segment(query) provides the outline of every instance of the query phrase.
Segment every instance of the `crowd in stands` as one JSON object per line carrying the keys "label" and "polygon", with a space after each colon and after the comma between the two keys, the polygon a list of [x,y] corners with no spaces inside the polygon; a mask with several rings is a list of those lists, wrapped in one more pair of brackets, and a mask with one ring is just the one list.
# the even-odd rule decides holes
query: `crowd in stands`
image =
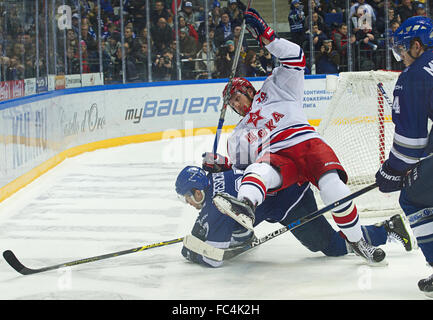
{"label": "crowd in stands", "polygon": [[[69,0],[74,3],[79,1],[81,11],[72,6],[72,27],[64,31],[57,31],[55,52],[51,32],[48,41],[51,50],[46,50],[45,28],[50,32],[51,21],[47,24],[43,13],[39,18],[39,46],[36,42],[34,1],[30,1],[29,10],[20,10],[20,5],[0,4],[0,10],[8,13],[0,15],[0,80],[16,80],[49,74],[70,74],[100,72],[100,60],[106,83],[122,81],[125,73],[126,82],[147,81],[150,70],[153,82],[179,79],[176,54],[178,48],[182,80],[189,79],[224,78],[229,76],[240,33],[243,16],[243,4],[235,0],[179,0],[179,10],[177,16],[173,13],[176,0],[151,0],[149,31],[146,19],[146,0],[123,0],[123,18],[119,14],[120,0],[100,0],[101,19],[98,25],[98,9],[96,0]],[[291,30],[277,30],[285,37],[301,46],[309,59],[310,49],[314,50],[314,68],[310,64],[307,72],[324,73],[336,73],[347,70],[348,50],[349,45],[355,70],[385,69],[385,55],[376,52],[384,52],[386,35],[397,29],[404,20],[415,15],[426,15],[425,0],[389,0],[388,21],[386,21],[385,0],[352,0],[349,13],[350,19],[346,19],[346,0],[288,0],[288,22]],[[245,77],[265,76],[271,73],[277,62],[267,50],[258,46],[249,46],[244,38],[237,75]],[[392,70],[401,70],[402,66],[392,59]],[[209,15],[205,17],[205,1],[208,1]],[[307,1],[311,1],[312,13],[310,18]],[[175,34],[176,16],[179,34]],[[206,18],[208,23],[209,32],[206,36]],[[348,26],[353,31],[348,39]],[[98,37],[101,33],[100,48]],[[125,24],[121,28],[121,19]]]}

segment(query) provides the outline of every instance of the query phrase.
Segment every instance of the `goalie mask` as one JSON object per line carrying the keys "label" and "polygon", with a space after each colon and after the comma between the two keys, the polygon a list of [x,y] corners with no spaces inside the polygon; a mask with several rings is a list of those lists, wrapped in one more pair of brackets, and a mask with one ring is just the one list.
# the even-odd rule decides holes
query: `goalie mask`
{"label": "goalie mask", "polygon": [[392,47],[392,51],[394,56],[397,61],[403,61],[403,52],[408,52],[412,44],[412,40],[416,39],[420,41],[425,48],[433,47],[433,24],[432,20],[426,17],[422,16],[416,16],[409,18],[394,32],[392,40],[393,44]]}
{"label": "goalie mask", "polygon": [[[247,80],[245,78],[237,77],[228,82],[224,89],[223,94],[224,104],[230,106],[238,115],[244,116],[249,112],[251,108],[252,98],[248,94],[248,90],[250,87],[253,91],[254,96],[256,91],[252,84]],[[234,102],[235,100],[239,100],[240,96],[238,95],[243,95],[247,97],[249,102],[241,104],[240,109],[236,109]]]}
{"label": "goalie mask", "polygon": [[[205,192],[204,190],[208,187],[210,183],[206,175],[206,173],[202,168],[194,166],[187,166],[180,172],[176,180],[175,186],[176,192],[181,200],[188,203],[187,198],[193,203],[189,203],[198,209],[201,209],[205,198]],[[194,194],[194,190],[199,190],[201,195],[201,199],[197,200]]]}

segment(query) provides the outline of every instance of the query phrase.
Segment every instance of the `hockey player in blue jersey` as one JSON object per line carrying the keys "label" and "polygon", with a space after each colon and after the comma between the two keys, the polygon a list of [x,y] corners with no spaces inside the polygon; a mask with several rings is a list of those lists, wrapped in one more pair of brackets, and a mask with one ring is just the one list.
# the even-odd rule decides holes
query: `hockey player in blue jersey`
{"label": "hockey player in blue jersey", "polygon": [[[408,19],[396,30],[393,36],[393,52],[397,61],[402,61],[406,67],[400,75],[395,85],[392,115],[392,119],[395,126],[393,145],[388,158],[383,164],[376,174],[376,181],[379,186],[379,190],[383,192],[391,192],[401,190],[399,201],[402,209],[407,216],[414,234],[428,264],[433,266],[433,156],[428,157],[433,151],[433,130],[428,128],[428,119],[433,120],[433,21],[425,16],[416,16]],[[433,275],[419,281],[418,286],[427,295],[433,297]]]}
{"label": "hockey player in blue jersey", "polygon": [[[176,191],[181,199],[200,211],[192,230],[191,234],[210,245],[223,249],[245,246],[255,239],[254,232],[243,227],[230,217],[221,213],[211,201],[216,192],[224,192],[236,197],[243,175],[243,171],[228,168],[224,171],[207,174],[202,168],[194,166],[187,166],[179,174],[176,181]],[[262,204],[257,207],[254,227],[264,221],[271,223],[279,223],[286,226],[292,222],[317,210],[316,200],[308,182],[301,185],[296,184],[281,190],[274,194],[270,193]],[[327,256],[341,256],[347,254],[349,249],[341,233],[335,231],[323,215],[293,230],[294,235],[305,247],[314,252],[320,251]],[[400,215],[396,215],[379,224],[361,227],[365,238],[375,246],[385,244],[387,240],[394,239],[402,243],[407,251],[412,250],[412,242]],[[203,256],[184,246],[181,253],[190,261],[212,267],[218,267],[222,265],[223,261],[216,261]]]}

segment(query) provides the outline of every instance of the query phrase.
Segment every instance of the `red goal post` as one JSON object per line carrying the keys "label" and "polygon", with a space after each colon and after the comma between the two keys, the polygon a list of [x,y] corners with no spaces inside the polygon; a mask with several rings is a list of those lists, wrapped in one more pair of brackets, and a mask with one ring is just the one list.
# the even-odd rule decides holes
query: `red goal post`
{"label": "red goal post", "polygon": [[[384,71],[366,71],[364,72],[344,72],[327,82],[327,90],[334,93],[323,118],[317,130],[325,141],[332,147],[348,174],[349,178],[348,184],[352,192],[356,191],[367,185],[375,182],[375,174],[388,155],[391,148],[394,132],[394,126],[392,122],[392,106],[390,105],[395,84],[400,72]],[[399,210],[398,193],[390,194],[383,194],[374,189],[355,201],[360,211],[379,211],[391,214]],[[383,91],[378,85],[382,85]]]}

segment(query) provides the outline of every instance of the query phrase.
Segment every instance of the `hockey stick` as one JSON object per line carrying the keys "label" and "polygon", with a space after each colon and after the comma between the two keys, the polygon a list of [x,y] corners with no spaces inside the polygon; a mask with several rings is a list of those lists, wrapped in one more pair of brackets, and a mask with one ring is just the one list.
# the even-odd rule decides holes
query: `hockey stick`
{"label": "hockey stick", "polygon": [[55,265],[34,269],[28,268],[22,264],[11,250],[7,250],[3,252],[3,256],[7,263],[15,270],[23,275],[28,275],[43,272],[66,267],[69,267],[81,264],[97,261],[110,258],[132,253],[139,252],[150,249],[169,245],[177,243],[182,242],[184,238],[177,238],[177,239],[151,244],[131,249],[120,251],[102,255],[77,260]]}
{"label": "hockey stick", "polygon": [[204,256],[217,261],[227,260],[237,256],[240,254],[250,250],[288,231],[291,231],[315,219],[338,206],[343,203],[350,201],[379,186],[375,183],[374,183],[347,196],[324,207],[304,217],[298,219],[286,226],[255,240],[243,247],[230,249],[222,249],[216,248],[206,243],[191,235],[185,236],[184,241],[184,246]]}
{"label": "hockey stick", "polygon": [[[228,104],[228,99],[229,93],[231,89],[232,81],[235,76],[237,68],[244,36],[246,27],[245,18],[244,18],[241,26],[241,30],[232,66],[231,73],[229,77],[228,89],[225,96],[223,98],[223,105],[221,110],[218,124],[214,141],[213,149],[213,153],[216,154],[223,124],[225,120],[225,116]],[[249,9],[252,1],[253,0],[249,0],[247,7]]]}
{"label": "hockey stick", "polygon": [[386,92],[384,88],[382,83],[380,82],[376,84],[378,85],[377,86],[381,92],[383,96],[387,102],[390,108],[391,106],[391,109],[393,105]]}

